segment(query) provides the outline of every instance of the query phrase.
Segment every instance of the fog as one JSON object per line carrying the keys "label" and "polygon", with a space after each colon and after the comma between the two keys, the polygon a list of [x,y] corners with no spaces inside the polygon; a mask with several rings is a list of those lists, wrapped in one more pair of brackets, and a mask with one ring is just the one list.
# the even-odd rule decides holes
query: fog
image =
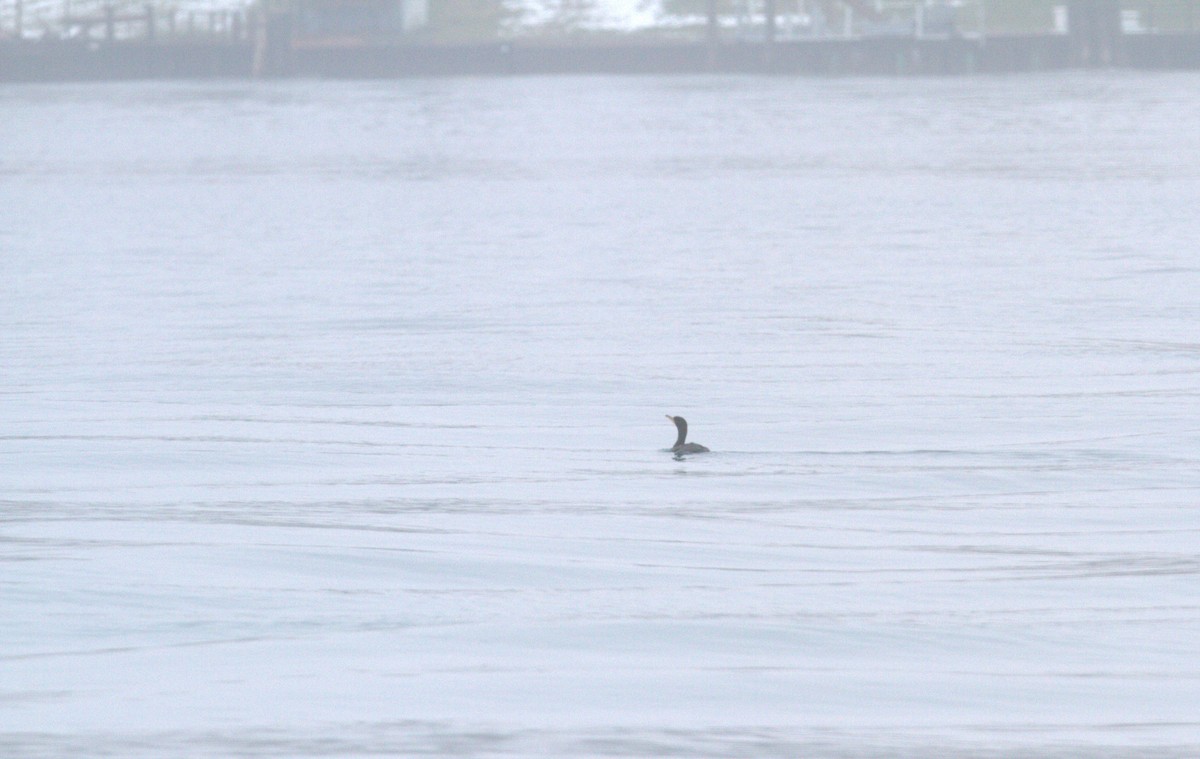
{"label": "fog", "polygon": [[[1199,633],[1200,359],[1200,230],[1193,221],[1200,180],[1199,75],[1065,59],[1059,69],[998,76],[704,70],[613,75],[386,71],[354,76],[355,59],[313,49],[293,65],[344,65],[334,77],[311,71],[135,76],[133,81],[76,81],[65,62],[55,80],[0,83],[0,755],[7,757],[313,756],[1188,757],[1200,755]],[[664,416],[683,416],[701,453],[673,450],[677,427]],[[73,43],[19,42],[26,63],[47,50],[88,50]]]}

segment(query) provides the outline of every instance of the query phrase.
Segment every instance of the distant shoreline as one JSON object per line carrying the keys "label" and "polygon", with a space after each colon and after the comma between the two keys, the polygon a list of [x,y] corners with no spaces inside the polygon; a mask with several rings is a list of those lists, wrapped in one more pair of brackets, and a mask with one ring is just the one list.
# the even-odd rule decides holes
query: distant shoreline
{"label": "distant shoreline", "polygon": [[411,44],[344,45],[297,42],[271,55],[265,66],[250,40],[202,40],[154,44],[143,41],[0,41],[0,82],[99,81],[134,79],[246,78],[257,75],[275,77],[390,78],[469,75],[644,74],[723,73],[826,76],[853,75],[893,76],[1028,72],[1100,67],[1175,70],[1200,70],[1200,34],[1124,35],[1118,49],[1098,58],[1065,35],[1016,35],[981,38],[873,37],[730,43],[710,46],[702,42],[641,42],[573,45],[521,42],[451,45]]}

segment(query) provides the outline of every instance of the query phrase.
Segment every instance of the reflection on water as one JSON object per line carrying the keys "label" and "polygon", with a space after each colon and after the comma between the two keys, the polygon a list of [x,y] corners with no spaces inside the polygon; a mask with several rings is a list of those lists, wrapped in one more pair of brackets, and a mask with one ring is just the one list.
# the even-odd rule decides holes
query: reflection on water
{"label": "reflection on water", "polygon": [[[1199,451],[1196,230],[1190,219],[1200,173],[1194,76],[1095,75],[964,80],[568,79],[21,86],[4,92],[0,163],[4,197],[0,362],[0,754],[7,756],[318,755],[863,756],[1193,756],[1200,750],[1196,517]],[[674,457],[665,413],[684,413],[713,454]]]}

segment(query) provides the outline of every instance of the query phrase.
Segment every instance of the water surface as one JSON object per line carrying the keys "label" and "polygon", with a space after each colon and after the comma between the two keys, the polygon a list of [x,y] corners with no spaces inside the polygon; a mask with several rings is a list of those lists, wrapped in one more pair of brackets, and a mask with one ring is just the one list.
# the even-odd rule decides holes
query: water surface
{"label": "water surface", "polygon": [[[1200,750],[1200,598],[1199,248],[1200,140],[1196,75],[1101,74],[959,79],[567,78],[377,82],[153,83],[0,87],[0,661],[0,752],[7,756],[546,756],[1195,756]],[[668,414],[682,414],[712,454],[673,460]]]}

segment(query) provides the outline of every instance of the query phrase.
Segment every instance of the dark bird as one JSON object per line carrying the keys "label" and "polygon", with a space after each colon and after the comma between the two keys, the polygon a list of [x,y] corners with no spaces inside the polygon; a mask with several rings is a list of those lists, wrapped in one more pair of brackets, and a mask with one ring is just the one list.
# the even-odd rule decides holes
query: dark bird
{"label": "dark bird", "polygon": [[682,417],[678,416],[672,416],[668,414],[667,418],[671,420],[675,425],[678,431],[677,440],[670,450],[677,454],[710,452],[708,448],[702,445],[695,443],[689,443],[685,442],[688,428],[686,420]]}

